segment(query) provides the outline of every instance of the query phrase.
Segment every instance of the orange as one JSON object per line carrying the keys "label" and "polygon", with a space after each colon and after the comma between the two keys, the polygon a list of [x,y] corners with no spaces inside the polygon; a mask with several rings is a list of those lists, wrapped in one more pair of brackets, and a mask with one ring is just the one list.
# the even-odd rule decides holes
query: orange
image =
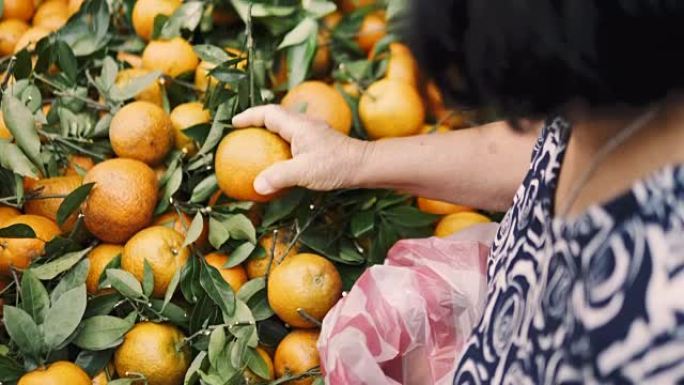
{"label": "orange", "polygon": [[191,360],[191,353],[190,349],[184,340],[185,337],[181,330],[171,324],[163,323],[142,322],[137,324],[125,335],[123,343],[115,350],[114,361],[117,374],[121,377],[125,377],[130,373],[139,373],[145,376],[148,385],[181,385]]}
{"label": "orange", "polygon": [[18,238],[0,238],[0,274],[5,275],[10,275],[11,268],[22,269],[27,268],[34,259],[41,256],[44,252],[45,243],[60,235],[61,231],[55,222],[47,218],[34,215],[20,215],[4,222],[1,226],[6,227],[18,224],[23,224],[32,228],[36,235],[36,238],[16,239]]}
{"label": "orange", "polygon": [[341,0],[340,5],[341,9],[345,12],[348,13],[354,11],[355,9],[371,5],[376,3],[376,0]]}
{"label": "orange", "polygon": [[385,77],[389,79],[401,81],[414,86],[418,86],[419,76],[419,70],[417,61],[407,46],[400,43],[391,43],[389,47],[389,58]]}
{"label": "orange", "polygon": [[421,135],[432,134],[438,134],[450,132],[451,130],[449,127],[444,125],[424,124],[424,125],[420,132]]}
{"label": "orange", "polygon": [[4,222],[19,216],[22,214],[19,210],[12,207],[1,205],[0,206],[0,227],[4,227],[3,224]]}
{"label": "orange", "polygon": [[424,212],[439,215],[447,215],[467,211],[471,211],[473,210],[469,207],[455,204],[438,200],[433,200],[421,197],[417,197],[417,204],[420,210]]}
{"label": "orange", "polygon": [[195,53],[191,45],[185,40],[179,37],[176,37],[169,40],[156,40],[149,43],[143,52],[142,59],[143,67],[152,70],[158,70],[167,75],[172,77],[176,77],[182,74],[195,71],[199,63],[199,59]]}
{"label": "orange", "polygon": [[[315,330],[293,330],[281,341],[276,350],[274,361],[275,371],[278,378],[288,375],[295,375],[303,373],[320,365],[320,360],[317,347],[317,343],[319,336],[319,331]],[[311,385],[314,379],[310,377],[286,383],[289,385]]]}
{"label": "orange", "polygon": [[34,50],[37,42],[50,34],[50,30],[40,26],[33,26],[24,32],[16,43],[14,49],[14,53],[18,52],[27,47],[29,51]]}
{"label": "orange", "polygon": [[16,44],[24,33],[29,29],[29,25],[24,21],[16,19],[6,19],[1,21],[0,22],[0,56],[6,56],[13,53]]}
{"label": "orange", "polygon": [[88,172],[84,178],[84,183],[96,183],[85,203],[83,210],[85,224],[89,231],[104,242],[119,244],[124,242],[138,231],[150,223],[157,201],[157,180],[155,172],[145,164],[136,160],[126,159],[114,159],[101,162]]}
{"label": "orange", "polygon": [[441,92],[435,83],[431,81],[427,85],[425,90],[426,98],[426,106],[431,116],[441,123],[451,128],[461,128],[466,126],[466,117],[463,112],[445,107]]}
{"label": "orange", "polygon": [[87,373],[77,365],[73,363],[65,361],[59,361],[49,365],[47,368],[43,367],[34,370],[22,376],[16,385],[92,385],[91,381]]}
{"label": "orange", "polygon": [[115,371],[114,365],[112,361],[101,371],[93,377],[92,381],[92,385],[107,385],[114,375]]}
{"label": "orange", "polygon": [[68,159],[68,164],[65,170],[65,175],[68,176],[84,175],[88,171],[94,167],[93,159],[87,156],[77,155],[70,155]]}
{"label": "orange", "polygon": [[263,348],[257,347],[255,350],[267,366],[268,372],[268,378],[262,378],[254,373],[249,369],[244,369],[243,376],[245,381],[245,385],[249,385],[260,384],[264,383],[264,380],[275,380],[275,373],[273,361],[269,355]]}
{"label": "orange", "polygon": [[138,55],[123,51],[119,51],[116,57],[118,61],[127,63],[128,64],[133,68],[141,68],[142,66],[142,57]]}
{"label": "orange", "polygon": [[[35,182],[27,193],[31,195],[32,199],[27,200],[24,206],[26,214],[32,214],[46,217],[54,221],[57,221],[57,211],[65,198],[55,198],[45,199],[39,198],[45,196],[63,196],[65,197],[76,189],[82,185],[82,178],[79,176],[65,176],[63,177],[57,177],[42,179]],[[74,228],[78,214],[75,211],[64,223],[61,227],[62,231],[69,232]]]}
{"label": "orange", "polygon": [[[284,260],[298,254],[298,247],[296,244],[288,251],[289,244],[292,238],[292,234],[286,230],[280,230],[277,235],[275,246],[273,245],[274,233],[270,232],[259,240],[259,244],[264,250],[264,254],[262,258],[258,258],[254,257],[247,260],[245,264],[248,277],[252,279],[265,276],[268,270],[269,260],[271,261],[271,269],[274,269],[281,264]],[[270,256],[273,251],[273,257]]]}
{"label": "orange", "polygon": [[34,2],[31,0],[4,0],[4,3],[2,15],[2,19],[17,19],[28,22],[33,16],[34,12]]}
{"label": "orange", "polygon": [[352,123],[352,111],[342,95],[333,87],[325,83],[318,81],[308,81],[300,84],[291,89],[283,99],[281,105],[285,108],[292,111],[304,113],[308,117],[326,122],[334,129],[346,135],[351,131]]}
{"label": "orange", "polygon": [[4,121],[4,117],[3,116],[2,111],[0,111],[0,139],[10,140],[10,141],[14,138],[6,125]]}
{"label": "orange", "polygon": [[366,53],[370,53],[373,49],[377,42],[381,40],[387,33],[387,24],[384,12],[374,12],[366,15],[363,20],[358,31],[358,33],[356,41],[360,48]]}
{"label": "orange", "polygon": [[268,280],[268,300],[275,313],[285,322],[294,327],[305,328],[315,327],[315,325],[300,316],[297,309],[301,309],[317,320],[322,320],[327,313],[336,303],[341,296],[342,288],[341,278],[335,266],[328,260],[315,254],[303,253],[286,259],[270,273]]}
{"label": "orange", "polygon": [[240,289],[248,280],[247,275],[244,268],[240,265],[230,268],[224,268],[223,266],[229,261],[229,257],[221,253],[215,252],[205,256],[205,260],[208,265],[212,266],[218,270],[223,278],[231,287],[236,294]]}
{"label": "orange", "polygon": [[[195,88],[205,93],[209,86],[215,87],[220,82],[215,78],[208,73],[218,65],[206,61],[201,61],[195,71]],[[247,58],[247,54],[237,49],[228,47],[224,50],[230,54],[231,59],[242,58]],[[247,60],[243,60],[235,64],[235,68],[245,71],[248,64]]]}
{"label": "orange", "polygon": [[483,215],[473,212],[469,212],[460,212],[448,215],[440,220],[437,225],[435,230],[434,235],[438,237],[447,237],[457,233],[467,228],[477,224],[488,223],[492,221],[489,218]]}
{"label": "orange", "polygon": [[190,256],[190,250],[186,247],[182,247],[185,238],[175,230],[162,226],[152,226],[137,233],[126,243],[122,256],[121,267],[132,274],[142,282],[144,275],[144,261],[147,260],[152,270],[154,277],[154,285],[153,296],[160,298],[164,296],[170,282],[176,272],[181,270]]}
{"label": "orange", "polygon": [[144,101],[135,101],[125,106],[115,114],[111,122],[109,133],[110,142],[115,153],[120,157],[134,159],[153,165],[161,163],[172,148],[174,139],[174,131],[170,118],[162,108],[152,103]]}
{"label": "orange", "polygon": [[372,84],[361,97],[359,105],[359,116],[369,136],[373,139],[407,136],[417,134],[422,128],[425,116],[425,112],[421,97],[415,88],[408,84],[396,80],[383,79]]}
{"label": "orange", "polygon": [[150,40],[154,26],[154,20],[157,15],[163,15],[170,16],[181,4],[182,0],[138,0],[135,4],[132,11],[132,23],[135,31],[139,36],[145,40]]}
{"label": "orange", "polygon": [[[187,230],[190,226],[193,219],[188,215],[181,212],[180,216],[174,209],[156,218],[153,222],[153,226],[164,226],[175,230],[185,238],[187,234]],[[195,243],[196,246],[201,248],[208,242],[208,226],[205,224],[199,238]]]}
{"label": "orange", "polygon": [[91,250],[88,256],[90,262],[88,275],[86,281],[87,292],[92,295],[100,294],[106,291],[99,289],[100,278],[103,273],[106,266],[116,257],[123,254],[123,246],[110,244],[100,244]]}
{"label": "orange", "polygon": [[340,83],[340,88],[341,86],[342,91],[353,98],[358,99],[361,95],[361,91],[358,85],[354,83],[348,82],[344,83]]}
{"label": "orange", "polygon": [[82,5],[85,0],[69,0],[68,3],[68,11],[70,15],[77,13],[80,9]]}
{"label": "orange", "polygon": [[32,21],[33,25],[43,27],[51,31],[55,31],[62,27],[66,23],[70,16],[68,5],[62,0],[47,0],[40,5],[36,11]]}
{"label": "orange", "polygon": [[209,123],[211,120],[211,115],[209,111],[205,109],[202,103],[198,102],[191,102],[182,104],[174,108],[170,115],[171,122],[174,130],[176,149],[193,156],[197,151],[197,147],[194,141],[182,132],[186,129],[204,123]]}
{"label": "orange", "polygon": [[224,194],[234,199],[247,201],[266,202],[276,197],[274,194],[265,196],[256,193],[253,187],[254,179],[264,170],[275,163],[291,159],[290,145],[276,134],[260,128],[247,128],[233,131],[224,137],[218,147],[215,157],[215,167],[218,184]]}
{"label": "orange", "polygon": [[[138,101],[146,101],[159,106],[163,105],[162,85],[158,82],[154,82],[134,97],[134,99]],[[139,68],[131,68],[120,71],[117,75],[115,83],[116,86],[121,89],[139,77],[149,74],[151,71]]]}

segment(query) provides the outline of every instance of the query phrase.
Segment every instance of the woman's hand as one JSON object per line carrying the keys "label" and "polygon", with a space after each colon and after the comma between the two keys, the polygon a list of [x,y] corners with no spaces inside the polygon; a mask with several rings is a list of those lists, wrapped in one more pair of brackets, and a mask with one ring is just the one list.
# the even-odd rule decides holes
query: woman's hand
{"label": "woman's hand", "polygon": [[299,186],[314,190],[325,191],[355,186],[355,175],[368,156],[372,143],[350,138],[330,128],[326,123],[312,120],[301,114],[290,112],[277,105],[268,105],[249,109],[235,116],[232,121],[235,128],[256,127],[264,127],[280,136],[291,144],[293,159],[275,164],[261,173],[254,182],[254,188],[259,194],[267,195],[288,187]]}

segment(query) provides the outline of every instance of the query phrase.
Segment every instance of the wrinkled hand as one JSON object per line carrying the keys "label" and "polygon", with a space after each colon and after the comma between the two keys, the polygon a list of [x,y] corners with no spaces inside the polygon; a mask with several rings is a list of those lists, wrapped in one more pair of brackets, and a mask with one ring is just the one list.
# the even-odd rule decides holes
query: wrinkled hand
{"label": "wrinkled hand", "polygon": [[324,122],[312,120],[303,115],[288,111],[277,105],[268,105],[249,109],[235,116],[232,121],[235,128],[256,127],[264,127],[277,134],[290,143],[293,159],[277,163],[262,172],[255,180],[254,187],[259,194],[267,195],[291,186],[299,186],[314,190],[325,191],[353,187],[360,166],[364,164],[365,159],[368,155],[370,143],[348,137],[332,129]]}

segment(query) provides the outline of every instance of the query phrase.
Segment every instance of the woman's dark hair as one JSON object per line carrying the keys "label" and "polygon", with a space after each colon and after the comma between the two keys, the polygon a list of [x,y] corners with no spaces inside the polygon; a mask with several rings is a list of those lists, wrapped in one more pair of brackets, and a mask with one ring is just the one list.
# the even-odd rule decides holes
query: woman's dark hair
{"label": "woman's dark hair", "polygon": [[447,98],[475,107],[493,107],[509,118],[540,117],[559,111],[570,101],[581,98],[593,107],[610,107],[620,105],[646,105],[663,98],[671,91],[684,87],[684,0],[413,0],[410,28],[407,39],[427,74],[435,79]]}

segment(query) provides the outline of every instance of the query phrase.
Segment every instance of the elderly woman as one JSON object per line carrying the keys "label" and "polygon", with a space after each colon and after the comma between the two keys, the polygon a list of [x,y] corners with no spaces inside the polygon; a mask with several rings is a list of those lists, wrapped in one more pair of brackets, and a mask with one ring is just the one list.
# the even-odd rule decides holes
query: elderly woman
{"label": "elderly woman", "polygon": [[509,121],[445,134],[366,142],[344,137],[323,124],[273,106],[253,108],[233,118],[236,126],[264,126],[291,142],[294,158],[266,170],[255,182],[256,191],[265,194],[294,185],[320,190],[366,187],[398,189],[420,195],[492,210],[508,210],[496,237],[488,263],[488,296],[485,311],[460,358],[454,384],[675,383],[684,381],[684,121],[684,1],[671,0],[422,0],[414,2],[412,32],[408,37],[423,66],[453,101],[495,109]]}

